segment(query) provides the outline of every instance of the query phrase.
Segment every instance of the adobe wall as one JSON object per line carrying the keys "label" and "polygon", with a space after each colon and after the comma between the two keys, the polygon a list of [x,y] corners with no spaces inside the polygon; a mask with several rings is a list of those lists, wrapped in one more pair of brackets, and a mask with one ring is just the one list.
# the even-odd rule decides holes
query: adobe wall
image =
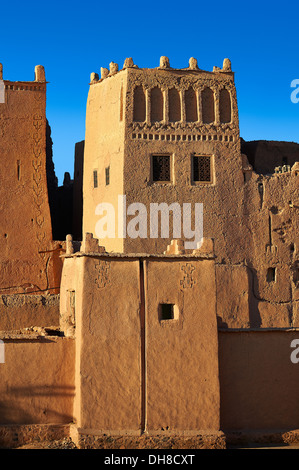
{"label": "adobe wall", "polygon": [[0,421],[1,425],[0,432],[4,424],[41,424],[64,424],[72,422],[74,391],[74,363],[75,345],[73,340],[57,336],[52,333],[48,334],[46,329],[32,329],[1,332],[0,337],[4,344],[5,362],[0,364],[1,377],[0,390]]}
{"label": "adobe wall", "polygon": [[[88,95],[86,111],[86,125],[84,155],[83,190],[84,207],[83,212],[83,233],[95,233],[95,226],[100,217],[95,212],[97,205],[103,202],[110,204],[117,209],[118,201],[118,196],[123,194],[124,121],[120,113],[120,105],[121,97],[126,95],[126,72],[115,73],[111,64],[111,73],[106,69],[102,69],[102,74],[107,78],[96,81],[92,80]],[[106,239],[106,246],[110,251],[123,252],[123,239]],[[106,184],[106,171],[109,167],[109,184]],[[94,177],[97,180],[95,184]]]}
{"label": "adobe wall", "polygon": [[[47,432],[43,425],[68,425],[68,430],[57,430],[80,440],[82,445],[95,445],[102,435],[140,436],[143,430],[150,436],[202,435],[204,439],[218,439],[222,430],[229,443],[251,437],[278,440],[298,439],[295,434],[298,427],[297,398],[297,366],[291,362],[291,341],[298,338],[297,330],[286,322],[279,312],[267,323],[254,327],[250,315],[250,270],[244,266],[235,267],[215,264],[210,241],[206,239],[201,249],[192,255],[182,253],[182,244],[174,243],[169,246],[166,255],[108,254],[91,235],[87,235],[79,252],[69,236],[66,243],[60,300],[60,328],[33,327],[17,331],[0,332],[5,345],[5,363],[0,365],[2,372],[0,418],[0,440],[9,434],[4,425],[17,425],[20,433],[23,424],[39,424],[38,433]],[[173,319],[162,319],[160,303],[175,305]],[[228,293],[232,287],[235,302],[233,310]]]}
{"label": "adobe wall", "polygon": [[[233,73],[229,70],[218,70],[207,72],[190,66],[185,69],[174,69],[169,66],[150,69],[129,68],[126,107],[126,115],[124,190],[127,197],[127,205],[137,201],[146,205],[148,215],[150,203],[166,203],[179,202],[181,209],[184,203],[191,203],[194,216],[194,203],[203,203],[203,216],[204,237],[214,238],[216,242],[216,252],[219,257],[236,258],[244,248],[246,237],[240,247],[239,243],[232,245],[231,232],[228,228],[231,223],[226,215],[228,210],[236,226],[242,224],[243,177],[240,151],[238,109]],[[170,239],[159,237],[159,239],[125,238],[124,252],[164,253],[172,237],[170,233]],[[192,181],[192,157],[196,155],[208,155],[211,159],[211,182]],[[154,181],[152,171],[152,155],[169,155],[171,159],[170,180],[166,182]],[[135,91],[141,88],[144,95],[144,121],[134,114],[140,98],[135,98]],[[171,110],[174,105],[173,91],[178,95],[180,109],[176,116],[171,116]],[[225,104],[228,117],[221,113],[223,102],[220,97],[222,91],[226,91],[229,97]],[[160,102],[161,112],[157,113],[159,102],[155,97],[158,91],[161,95]],[[206,91],[210,91],[210,100],[205,99]],[[148,216],[148,231],[150,226],[150,220]]]}
{"label": "adobe wall", "polygon": [[15,294],[11,295],[0,295],[0,331],[7,331],[33,327],[55,327],[59,326],[59,295],[46,295]]}
{"label": "adobe wall", "polygon": [[249,431],[283,431],[298,430],[299,420],[298,389],[299,383],[298,364],[293,364],[290,358],[292,350],[290,346],[292,340],[299,338],[298,331],[286,330],[270,330],[266,331],[231,332],[225,331],[219,332],[220,392],[221,398],[221,429],[228,434],[235,430],[245,433]]}
{"label": "adobe wall", "polygon": [[[213,260],[181,258],[173,261],[164,259],[155,261],[149,260],[146,265],[147,304],[146,302],[147,330],[146,342],[147,352],[147,431],[157,433],[162,431],[183,432],[202,430],[220,430],[219,415],[218,343],[215,307],[215,277]],[[178,320],[159,320],[158,311],[158,302],[170,302],[178,306]]]}

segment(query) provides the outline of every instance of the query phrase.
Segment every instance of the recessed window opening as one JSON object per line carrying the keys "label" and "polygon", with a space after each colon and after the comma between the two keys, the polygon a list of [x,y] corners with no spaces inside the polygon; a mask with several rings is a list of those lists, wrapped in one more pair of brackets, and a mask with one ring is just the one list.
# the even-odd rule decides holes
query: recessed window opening
{"label": "recessed window opening", "polygon": [[230,94],[227,89],[222,89],[221,91],[220,89],[219,100],[220,105],[219,103],[220,122],[223,123],[227,123],[231,122],[231,101]]}
{"label": "recessed window opening", "polygon": [[163,94],[160,88],[156,87],[151,90],[151,122],[158,122],[163,120]]}
{"label": "recessed window opening", "polygon": [[205,88],[202,93],[202,115],[203,123],[211,123],[215,121],[214,97],[214,95],[213,91],[209,88]]}
{"label": "recessed window opening", "polygon": [[178,318],[178,312],[177,308],[174,304],[166,303],[162,303],[160,304],[159,305],[159,319],[160,321],[165,320],[177,320]]}
{"label": "recessed window opening", "polygon": [[181,120],[181,106],[180,95],[177,89],[173,88],[171,88],[168,93],[169,101],[169,121],[172,122],[176,122]]}
{"label": "recessed window opening", "polygon": [[20,162],[21,161],[17,160],[17,177],[18,181],[20,181],[21,171],[21,167]]}
{"label": "recessed window opening", "polygon": [[134,98],[133,120],[137,122],[144,122],[146,118],[146,100],[144,91],[142,86],[137,86],[134,90]]}
{"label": "recessed window opening", "polygon": [[186,121],[189,122],[195,122],[198,120],[197,103],[196,93],[192,87],[190,87],[185,93],[185,101],[186,117]]}
{"label": "recessed window opening", "polygon": [[195,182],[208,182],[208,183],[212,182],[211,160],[211,156],[193,156],[192,161],[192,180]]}
{"label": "recessed window opening", "polygon": [[97,170],[94,170],[93,173],[93,180],[94,188],[97,188],[98,186],[98,177]]}
{"label": "recessed window opening", "polygon": [[267,274],[267,282],[275,282],[276,280],[276,268],[274,267],[270,267],[269,269],[268,267]]}
{"label": "recessed window opening", "polygon": [[169,155],[153,155],[152,158],[152,175],[153,181],[167,182],[171,180],[171,176],[170,157]]}

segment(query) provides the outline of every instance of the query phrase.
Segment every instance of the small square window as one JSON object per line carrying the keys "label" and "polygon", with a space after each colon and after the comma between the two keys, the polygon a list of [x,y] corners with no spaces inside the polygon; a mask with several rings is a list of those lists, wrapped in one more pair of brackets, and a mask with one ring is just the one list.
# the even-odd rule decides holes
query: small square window
{"label": "small square window", "polygon": [[171,180],[170,155],[153,155],[152,158],[152,175],[153,181],[155,181],[166,182]]}
{"label": "small square window", "polygon": [[108,185],[110,184],[110,167],[111,166],[105,168],[105,184]]}
{"label": "small square window", "polygon": [[193,182],[200,182],[211,183],[212,181],[211,159],[211,156],[193,156],[192,161],[192,178]]}
{"label": "small square window", "polygon": [[98,177],[97,170],[94,170],[93,173],[93,180],[94,188],[97,188],[98,186]]}
{"label": "small square window", "polygon": [[174,319],[174,305],[172,304],[168,304],[164,303],[159,305],[160,320],[169,320]]}

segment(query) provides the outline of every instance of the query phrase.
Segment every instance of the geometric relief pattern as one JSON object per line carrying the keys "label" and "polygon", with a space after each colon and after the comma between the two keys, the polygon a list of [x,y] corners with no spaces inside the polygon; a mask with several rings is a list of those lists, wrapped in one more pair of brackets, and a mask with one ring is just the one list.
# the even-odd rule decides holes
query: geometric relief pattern
{"label": "geometric relief pattern", "polygon": [[196,282],[193,277],[193,274],[195,270],[195,268],[191,263],[187,263],[183,265],[182,264],[181,269],[183,272],[184,273],[183,278],[180,282],[180,285],[184,288],[192,288],[196,283]]}
{"label": "geometric relief pattern", "polygon": [[[46,235],[43,227],[44,225],[44,212],[43,208],[44,200],[44,191],[42,178],[43,170],[43,138],[44,120],[39,108],[37,109],[33,116],[33,130],[32,137],[33,143],[32,147],[33,157],[32,163],[33,171],[33,183],[32,181],[33,198],[35,206],[35,222],[37,231],[36,233],[38,244],[39,252],[42,251],[42,246],[46,240]],[[40,107],[40,102],[43,96],[37,92],[34,96],[37,106]],[[45,258],[45,253],[40,253],[41,258]]]}
{"label": "geometric relief pattern", "polygon": [[96,277],[95,282],[98,288],[102,288],[105,287],[110,284],[110,263],[109,261],[99,260],[97,264],[95,265],[96,273]]}

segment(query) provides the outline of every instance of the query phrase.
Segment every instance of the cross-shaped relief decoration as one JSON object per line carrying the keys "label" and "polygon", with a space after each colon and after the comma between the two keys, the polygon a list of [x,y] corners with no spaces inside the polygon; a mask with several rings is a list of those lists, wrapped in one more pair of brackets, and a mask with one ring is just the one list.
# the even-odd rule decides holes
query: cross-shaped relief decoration
{"label": "cross-shaped relief decoration", "polygon": [[181,266],[181,269],[184,273],[183,279],[180,281],[180,285],[184,288],[192,288],[196,282],[193,277],[193,273],[195,269],[195,267],[190,263],[186,263],[186,264]]}

